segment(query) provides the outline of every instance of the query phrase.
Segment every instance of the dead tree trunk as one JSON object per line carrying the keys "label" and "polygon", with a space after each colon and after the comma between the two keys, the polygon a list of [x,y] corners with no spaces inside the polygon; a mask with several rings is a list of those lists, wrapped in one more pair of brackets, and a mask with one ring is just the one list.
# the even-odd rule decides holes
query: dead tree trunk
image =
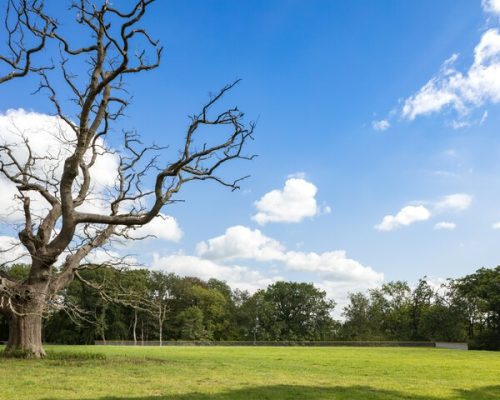
{"label": "dead tree trunk", "polygon": [[9,336],[7,345],[5,351],[5,356],[20,356],[28,358],[39,358],[45,355],[42,343],[42,324],[44,304],[47,300],[43,295],[37,294],[37,291],[31,286],[22,286],[20,293],[16,295],[17,301],[10,301],[8,307],[3,310],[7,318],[9,325]]}
{"label": "dead tree trunk", "polygon": [[38,314],[33,314],[31,315],[12,315],[9,319],[9,338],[5,352],[6,356],[15,356],[19,355],[30,358],[39,358],[45,356],[45,351],[42,344],[42,316]]}

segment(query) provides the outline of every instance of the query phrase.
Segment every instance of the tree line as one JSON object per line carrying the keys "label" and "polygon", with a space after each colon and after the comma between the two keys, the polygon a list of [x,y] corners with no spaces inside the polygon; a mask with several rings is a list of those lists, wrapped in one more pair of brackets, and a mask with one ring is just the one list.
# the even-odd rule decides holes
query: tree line
{"label": "tree line", "polygon": [[[337,320],[332,315],[336,303],[326,293],[310,283],[276,282],[254,293],[233,289],[225,282],[215,279],[204,280],[144,269],[121,271],[111,267],[98,266],[83,271],[55,301],[44,322],[43,336],[46,343],[91,344],[96,340],[133,340],[137,342],[156,340],[257,341],[385,340],[404,341],[466,341],[475,349],[500,349],[500,266],[493,269],[482,268],[462,278],[447,281],[439,288],[432,287],[424,276],[413,289],[406,281],[389,282],[378,288],[349,294],[348,304],[342,310],[342,320]],[[0,273],[21,282],[28,276],[29,266],[19,264],[4,268]],[[0,316],[0,341],[8,338],[8,324]]]}

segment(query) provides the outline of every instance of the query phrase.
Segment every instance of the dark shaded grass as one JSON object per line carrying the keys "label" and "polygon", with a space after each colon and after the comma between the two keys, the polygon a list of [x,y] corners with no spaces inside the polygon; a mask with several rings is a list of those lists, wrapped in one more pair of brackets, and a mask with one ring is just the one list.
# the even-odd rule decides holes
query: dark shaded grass
{"label": "dark shaded grass", "polygon": [[[123,396],[110,396],[91,398],[85,398],[85,400],[240,400],[269,400],[273,399],[282,400],[296,400],[300,399],[309,400],[399,400],[405,399],[420,400],[496,400],[500,399],[500,386],[491,386],[468,390],[458,390],[450,397],[436,397],[425,395],[406,394],[401,391],[377,389],[368,386],[330,387],[316,387],[285,385],[274,385],[239,389],[216,394],[190,393],[179,395],[162,395],[131,397]],[[56,400],[55,398],[47,397],[42,400]]]}

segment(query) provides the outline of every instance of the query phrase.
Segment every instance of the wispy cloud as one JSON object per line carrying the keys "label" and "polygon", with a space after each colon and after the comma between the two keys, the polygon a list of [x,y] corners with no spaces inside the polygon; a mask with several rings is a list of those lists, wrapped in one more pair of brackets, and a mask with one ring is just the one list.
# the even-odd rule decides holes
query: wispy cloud
{"label": "wispy cloud", "polygon": [[452,222],[448,222],[442,221],[444,222],[439,222],[434,225],[434,229],[437,230],[452,230],[456,229],[457,224]]}
{"label": "wispy cloud", "polygon": [[471,205],[473,200],[471,195],[464,193],[457,193],[449,195],[443,197],[436,203],[435,208],[438,211],[463,211],[468,209]]}
{"label": "wispy cloud", "polygon": [[378,120],[372,121],[372,128],[377,131],[383,131],[387,130],[391,126],[390,122],[386,119],[382,119],[384,120]]}
{"label": "wispy cloud", "polygon": [[482,0],[482,6],[485,12],[486,12],[493,15],[500,16],[500,0]]}
{"label": "wispy cloud", "polygon": [[[451,125],[456,128],[464,127],[474,122],[466,119],[470,112],[489,103],[500,103],[500,33],[498,29],[489,29],[482,36],[474,51],[474,61],[467,71],[463,72],[455,69],[454,65],[459,56],[455,54],[444,62],[439,73],[428,81],[421,89],[404,101],[401,113],[402,117],[409,120],[413,120],[420,116],[441,112],[446,109],[452,109],[457,113],[458,119],[453,121]],[[488,9],[497,10],[498,1],[482,2],[487,5]],[[487,115],[483,113],[483,117],[475,122],[479,123],[483,122]]]}

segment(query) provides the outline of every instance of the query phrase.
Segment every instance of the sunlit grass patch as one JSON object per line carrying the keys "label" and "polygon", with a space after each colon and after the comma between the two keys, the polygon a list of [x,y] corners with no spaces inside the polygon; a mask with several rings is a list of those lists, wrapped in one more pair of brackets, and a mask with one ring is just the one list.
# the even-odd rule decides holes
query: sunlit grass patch
{"label": "sunlit grass patch", "polygon": [[199,400],[332,399],[336,400],[359,399],[476,400],[491,400],[500,398],[500,353],[488,352],[446,350],[427,348],[364,348],[346,347],[324,348],[284,347],[149,347],[75,346],[47,346],[47,358],[41,361],[4,359],[0,361],[0,396],[1,400],[16,399],[51,400],[62,399],[109,400]]}

